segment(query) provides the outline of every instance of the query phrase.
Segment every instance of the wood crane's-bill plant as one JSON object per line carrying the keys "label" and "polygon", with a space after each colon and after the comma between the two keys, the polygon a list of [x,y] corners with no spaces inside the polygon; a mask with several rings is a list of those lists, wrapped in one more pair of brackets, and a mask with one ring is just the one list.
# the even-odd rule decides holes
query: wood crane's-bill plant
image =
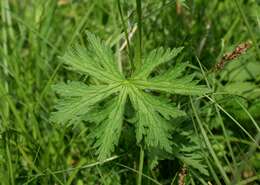
{"label": "wood crane's-bill plant", "polygon": [[95,123],[95,128],[93,132],[95,139],[94,145],[97,149],[98,158],[102,160],[110,156],[118,144],[125,119],[125,113],[129,105],[126,101],[130,100],[134,112],[132,120],[135,126],[136,140],[137,144],[141,144],[146,148],[157,148],[172,153],[172,138],[171,134],[173,123],[169,121],[177,117],[184,116],[186,113],[180,110],[168,99],[162,95],[169,94],[194,95],[200,95],[209,91],[192,79],[194,75],[182,75],[188,65],[180,64],[171,67],[165,72],[161,74],[154,70],[158,68],[178,55],[183,48],[166,49],[160,48],[152,51],[143,57],[141,66],[134,70],[128,78],[118,68],[116,60],[111,49],[103,42],[93,34],[87,33],[89,45],[87,48],[78,46],[68,51],[63,58],[64,63],[72,70],[76,71],[89,76],[92,80],[88,84],[77,81],[66,83],[61,83],[54,85],[54,89],[61,97],[58,102],[56,108],[56,112],[53,112],[51,117],[52,121],[63,124],[79,120]]}

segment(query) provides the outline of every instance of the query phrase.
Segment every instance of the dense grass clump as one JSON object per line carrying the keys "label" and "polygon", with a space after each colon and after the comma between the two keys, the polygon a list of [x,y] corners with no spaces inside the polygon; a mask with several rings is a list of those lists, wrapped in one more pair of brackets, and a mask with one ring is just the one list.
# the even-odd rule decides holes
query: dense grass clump
{"label": "dense grass clump", "polygon": [[128,0],[1,0],[0,7],[0,184],[6,185],[27,184],[62,184],[89,185],[103,184],[107,185],[158,184],[177,185],[192,184],[243,185],[260,183],[260,157],[259,152],[260,126],[260,5],[258,0],[214,0],[210,1],[194,0]]}

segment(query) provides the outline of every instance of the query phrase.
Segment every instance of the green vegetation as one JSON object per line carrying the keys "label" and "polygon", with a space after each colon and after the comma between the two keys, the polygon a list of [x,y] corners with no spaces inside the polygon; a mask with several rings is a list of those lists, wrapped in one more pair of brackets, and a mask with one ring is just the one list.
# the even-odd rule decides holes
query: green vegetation
{"label": "green vegetation", "polygon": [[155,184],[160,185],[207,184],[218,185],[252,185],[260,183],[260,50],[260,2],[256,0],[143,0],[23,0],[1,0],[0,7],[0,185],[30,184],[93,185],[99,184],[110,185]]}

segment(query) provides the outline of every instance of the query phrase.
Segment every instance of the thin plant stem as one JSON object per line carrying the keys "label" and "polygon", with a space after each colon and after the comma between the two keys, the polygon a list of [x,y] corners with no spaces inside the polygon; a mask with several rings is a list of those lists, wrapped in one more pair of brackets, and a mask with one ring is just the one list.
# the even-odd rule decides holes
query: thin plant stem
{"label": "thin plant stem", "polygon": [[122,23],[125,36],[126,42],[127,42],[128,54],[130,62],[129,63],[131,70],[133,70],[133,64],[131,51],[131,47],[129,39],[129,36],[125,22],[125,19],[124,21],[121,5],[120,0],[117,0],[118,7],[119,11],[120,18]]}
{"label": "thin plant stem", "polygon": [[[142,54],[142,11],[141,6],[142,8],[141,0],[136,0],[136,6],[138,21],[137,19],[138,25],[138,36],[137,40],[136,55],[136,60],[135,67],[138,68],[141,66]],[[141,185],[142,183],[143,164],[144,160],[144,151],[142,146],[140,146],[140,153],[139,164],[137,185]]]}
{"label": "thin plant stem", "polygon": [[140,150],[139,161],[139,167],[138,172],[137,176],[138,174],[137,181],[137,185],[141,185],[142,183],[142,178],[143,170],[144,156],[144,151],[142,146],[140,146]]}
{"label": "thin plant stem", "polygon": [[136,62],[135,64],[136,68],[139,68],[141,64],[142,60],[142,15],[141,0],[136,0],[137,10],[137,14],[138,20],[137,18],[138,30],[137,44],[136,51]]}

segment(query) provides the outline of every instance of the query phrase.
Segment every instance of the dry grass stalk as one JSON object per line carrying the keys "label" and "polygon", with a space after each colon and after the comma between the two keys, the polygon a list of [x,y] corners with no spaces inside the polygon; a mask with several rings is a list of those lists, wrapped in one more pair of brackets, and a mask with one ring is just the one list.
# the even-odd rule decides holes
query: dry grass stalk
{"label": "dry grass stalk", "polygon": [[185,178],[187,174],[187,168],[184,166],[183,166],[180,171],[178,175],[179,177],[178,181],[178,185],[185,185]]}

